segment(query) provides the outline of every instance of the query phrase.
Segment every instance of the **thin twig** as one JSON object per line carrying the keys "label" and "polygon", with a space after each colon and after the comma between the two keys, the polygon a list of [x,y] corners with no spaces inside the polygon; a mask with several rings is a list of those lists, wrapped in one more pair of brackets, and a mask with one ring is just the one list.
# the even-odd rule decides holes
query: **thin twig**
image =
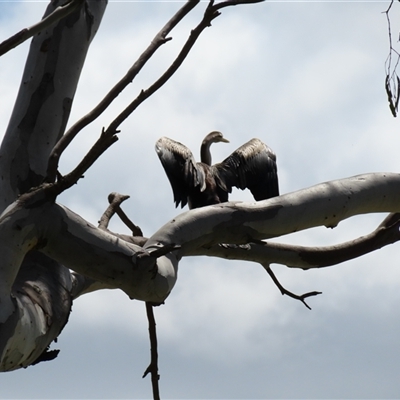
{"label": "thin twig", "polygon": [[123,195],[115,192],[111,192],[108,197],[109,205],[108,207],[100,218],[98,227],[103,230],[108,230],[108,226],[111,219],[115,213],[119,216],[122,221],[131,231],[133,236],[138,236],[143,237],[143,233],[139,226],[135,225],[127,216],[123,211],[120,206],[124,200],[125,201],[131,196],[127,195]]}
{"label": "thin twig", "polygon": [[151,349],[151,360],[149,365],[141,378],[145,378],[151,372],[151,376],[153,395],[153,400],[160,400],[159,387],[159,380],[160,376],[158,373],[158,360],[157,341],[156,326],[154,314],[153,310],[153,306],[150,302],[146,302],[146,312],[149,324],[149,334]]}
{"label": "thin twig", "polygon": [[266,0],[225,0],[227,1],[220,2],[216,4],[215,3],[214,5],[212,0],[211,2],[215,10],[218,10],[226,7],[239,5],[250,4],[254,4],[263,2]]}
{"label": "thin twig", "polygon": [[189,37],[176,58],[167,70],[163,73],[161,77],[148,88],[146,90],[142,90],[135,100],[130,103],[111,123],[105,132],[109,130],[112,132],[117,129],[118,129],[122,122],[128,118],[136,108],[165,84],[174,74],[180,67],[195,43],[204,29],[211,26],[212,19],[213,20],[220,15],[219,9],[226,7],[240,4],[257,3],[263,0],[256,0],[244,1],[237,0],[235,1],[227,1],[214,5],[214,1],[211,1],[205,11],[203,18],[196,28],[191,31]]}
{"label": "thin twig", "polygon": [[121,203],[129,198],[129,195],[123,195],[113,192],[108,197],[109,205],[101,217],[99,221],[99,223],[98,227],[105,230],[108,229],[108,226],[111,219],[116,212],[116,209],[119,208]]}
{"label": "thin twig", "polygon": [[65,4],[58,7],[50,14],[39,22],[35,24],[30,27],[23,29],[14,35],[4,41],[0,45],[0,56],[1,56],[22,43],[60,20],[70,14],[79,7],[83,4],[84,0],[72,0]]}
{"label": "thin twig", "polygon": [[[143,247],[149,238],[144,237],[140,228],[133,223],[123,212],[120,207],[120,204],[124,201],[129,198],[129,196],[116,193],[111,193],[109,196],[109,200],[110,204],[101,217],[99,221],[98,228],[104,231],[106,231],[110,234],[129,243],[132,243],[138,246]],[[109,230],[108,226],[111,219],[116,212],[119,217],[121,212],[124,216],[123,222],[131,229],[133,235],[128,235],[116,233]]]}
{"label": "thin twig", "polygon": [[318,295],[323,293],[321,292],[315,291],[306,293],[301,295],[297,295],[289,291],[283,287],[276,277],[271,268],[269,264],[262,264],[264,268],[265,269],[281,292],[282,295],[287,295],[292,298],[299,300],[310,310],[311,310],[311,308],[305,301],[306,298]]}
{"label": "thin twig", "polygon": [[[388,32],[389,46],[389,53],[385,63],[386,67],[385,88],[391,113],[395,117],[397,116],[398,108],[400,97],[400,79],[398,76],[396,71],[400,61],[400,55],[393,46],[392,38],[391,23],[389,13],[393,5],[393,0],[392,0],[389,5],[385,13],[387,21]],[[393,68],[392,66],[392,57],[393,53],[397,55],[397,59]]]}
{"label": "thin twig", "polygon": [[[198,26],[193,30],[178,56],[164,74],[146,90],[142,90],[138,97],[115,118],[106,130],[103,129],[101,136],[82,161],[74,170],[57,181],[59,194],[76,183],[93,163],[117,140],[118,127],[137,107],[166,83],[179,68],[203,30],[207,27],[211,25],[211,21],[220,15],[219,9],[225,7],[239,4],[256,3],[261,0],[254,0],[246,1],[237,0],[223,2],[216,5],[211,1],[206,10],[202,20]],[[60,140],[55,146],[49,159],[46,182],[54,182],[57,176],[58,166],[60,155],[80,130],[98,116],[97,112],[106,108],[113,99],[123,90],[119,88],[107,101],[103,100],[99,105],[99,109],[89,114],[73,126]],[[166,32],[176,25],[199,1],[197,0],[189,0],[181,10],[176,14],[156,37],[160,41],[168,40],[166,37]],[[147,61],[156,50],[150,46],[149,54],[144,57]],[[144,63],[138,61],[138,67],[143,67]],[[127,83],[125,75],[124,82],[125,87]]]}
{"label": "thin twig", "polygon": [[123,202],[130,197],[127,195],[122,195],[115,192],[114,192],[110,194],[109,193],[108,200],[109,202],[113,207],[115,211],[121,220],[131,231],[133,236],[143,236],[143,233],[140,227],[134,224],[124,212],[119,205]]}
{"label": "thin twig", "polygon": [[374,231],[368,234],[352,240],[337,244],[328,246],[307,246],[293,245],[274,242],[254,241],[247,244],[246,250],[239,246],[223,246],[217,245],[205,248],[204,247],[184,253],[180,252],[180,257],[187,256],[204,255],[246,261],[250,261],[260,263],[275,263],[285,265],[292,268],[300,268],[304,270],[327,267],[348,261],[377,250],[386,246],[400,241],[400,213],[391,213],[384,220]]}
{"label": "thin twig", "polygon": [[75,169],[68,174],[64,176],[57,174],[58,178],[57,181],[53,185],[53,189],[58,195],[72,186],[78,182],[78,180],[82,178],[84,174],[105,151],[113,144],[118,140],[117,134],[120,131],[116,131],[110,134],[110,132],[106,135],[103,129],[101,134],[99,138],[83,159],[78,165]]}

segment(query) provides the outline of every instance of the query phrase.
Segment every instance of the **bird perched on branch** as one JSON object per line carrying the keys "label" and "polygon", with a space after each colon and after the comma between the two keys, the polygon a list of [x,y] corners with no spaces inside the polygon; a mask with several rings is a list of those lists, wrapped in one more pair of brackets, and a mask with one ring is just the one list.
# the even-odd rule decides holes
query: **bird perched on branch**
{"label": "bird perched on branch", "polygon": [[169,180],[173,191],[175,206],[180,204],[182,208],[188,203],[190,209],[229,201],[228,196],[234,186],[243,190],[247,188],[251,191],[256,201],[263,200],[279,195],[276,159],[275,153],[259,139],[252,139],[240,147],[222,162],[211,166],[210,144],[220,142],[229,143],[219,131],[213,131],[204,138],[200,150],[201,162],[196,162],[191,151],[181,143],[165,137],[160,138],[156,143],[155,148]]}

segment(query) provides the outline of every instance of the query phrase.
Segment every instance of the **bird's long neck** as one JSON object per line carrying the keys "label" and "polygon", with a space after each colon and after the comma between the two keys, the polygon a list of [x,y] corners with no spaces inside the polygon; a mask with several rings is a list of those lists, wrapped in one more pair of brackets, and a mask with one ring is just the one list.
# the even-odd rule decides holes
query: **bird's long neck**
{"label": "bird's long neck", "polygon": [[202,164],[203,163],[211,166],[212,161],[210,149],[212,142],[210,141],[203,140],[200,151],[200,156]]}

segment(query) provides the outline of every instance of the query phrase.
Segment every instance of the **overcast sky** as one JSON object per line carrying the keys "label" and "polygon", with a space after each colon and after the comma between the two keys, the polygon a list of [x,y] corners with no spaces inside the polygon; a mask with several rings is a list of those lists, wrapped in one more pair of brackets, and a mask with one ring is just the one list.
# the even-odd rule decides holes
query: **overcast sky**
{"label": "overcast sky", "polygon": [[[212,146],[213,161],[221,160],[250,138],[259,137],[277,152],[281,194],[322,182],[368,172],[399,171],[400,123],[390,115],[384,88],[385,60],[389,51],[385,13],[390,1],[292,1],[277,1],[226,9],[204,33],[178,73],[121,126],[120,139],[75,186],[58,200],[95,225],[107,205],[107,195],[114,190],[131,196],[123,208],[148,236],[181,211],[174,208],[172,191],[153,147],[159,136],[168,136],[187,144],[198,158],[201,139],[211,130],[221,130],[231,143]],[[312,312],[296,301],[281,295],[260,265],[201,257],[181,260],[178,282],[164,306],[155,309],[159,341],[160,390],[162,398],[398,398],[400,394],[400,290],[399,245],[392,245],[375,253],[335,267],[313,271],[297,271],[276,265],[272,266],[284,287],[296,293],[319,290],[324,294],[309,300]],[[74,304],[69,323],[53,347],[62,350],[56,360],[0,376],[0,396],[6,398],[151,398],[151,379],[141,377],[150,360],[144,304],[115,291],[104,291],[80,297]],[[182,4],[178,2],[110,1],[100,30],[91,47],[76,96],[70,124],[91,109],[124,74],[164,24]],[[142,89],[148,87],[169,64],[200,17],[207,3],[201,3],[171,34],[173,40],[164,45],[135,82],[101,118],[84,131],[61,160],[61,174],[71,170],[115,114]],[[372,231],[385,215],[371,215],[347,220],[334,229],[319,228],[278,239],[282,242],[312,245],[335,244]],[[25,44],[0,58],[1,105],[0,110],[0,133],[5,131],[19,84],[29,44]],[[38,20],[44,12],[46,2],[0,2],[0,41]],[[232,200],[251,200],[250,193],[235,191]],[[400,7],[394,3],[392,19],[400,23]],[[117,232],[128,232],[117,220],[110,227]]]}

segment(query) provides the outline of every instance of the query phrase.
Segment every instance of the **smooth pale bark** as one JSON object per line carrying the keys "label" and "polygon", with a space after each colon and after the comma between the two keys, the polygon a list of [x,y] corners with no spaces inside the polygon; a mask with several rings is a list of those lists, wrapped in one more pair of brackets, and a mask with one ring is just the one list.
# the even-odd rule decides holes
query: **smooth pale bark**
{"label": "smooth pale bark", "polygon": [[249,261],[260,263],[264,266],[274,263],[284,265],[291,268],[299,268],[305,270],[333,266],[369,253],[388,245],[400,241],[400,220],[392,225],[380,227],[368,234],[346,242],[327,246],[306,246],[292,245],[268,241],[266,242],[249,243],[241,246],[225,244],[215,245],[209,248],[202,248],[199,254],[227,259]]}
{"label": "smooth pale bark", "polygon": [[27,28],[25,28],[20,31],[1,43],[0,44],[0,56],[11,50],[30,38],[56,23],[56,22],[65,17],[74,11],[80,6],[84,0],[72,0],[67,3],[59,6],[37,23]]}
{"label": "smooth pale bark", "polygon": [[[38,191],[36,195],[26,195],[5,210],[0,219],[0,250],[2,281],[2,292],[7,292],[12,286],[20,264],[28,251],[35,249],[80,273],[114,288],[120,288],[131,298],[160,303],[167,297],[175,283],[179,257],[195,254],[207,254],[209,246],[220,243],[245,243],[274,237],[320,225],[331,226],[346,218],[363,213],[400,211],[400,174],[378,173],[358,176],[321,184],[265,201],[250,203],[228,203],[192,210],[178,216],[163,227],[149,239],[143,248],[126,241],[92,225],[76,214],[64,207],[45,200],[45,193]],[[155,249],[172,244],[181,247],[158,260],[150,254]],[[0,321],[4,322],[10,314],[5,307],[0,310]]]}
{"label": "smooth pale bark", "polygon": [[[176,281],[178,263],[173,253],[159,258],[152,257],[140,247],[116,237],[92,225],[66,208],[53,203],[40,201],[37,207],[17,201],[5,210],[0,219],[0,251],[2,282],[1,293],[7,293],[13,285],[21,263],[28,251],[35,249],[87,276],[106,283],[109,288],[119,288],[127,293],[130,298],[160,303],[167,297]],[[18,367],[28,365],[37,358],[36,350],[38,338],[47,333],[54,321],[48,322],[49,314],[46,310],[56,298],[49,299],[49,304],[43,300],[44,307],[23,295],[2,298],[0,310],[0,324],[2,340],[0,371],[11,370]],[[72,285],[71,281],[62,283],[69,292]],[[41,291],[42,279],[32,287]]]}
{"label": "smooth pale bark", "polygon": [[[3,268],[2,290],[6,292],[13,281],[19,264],[29,250],[35,249],[82,274],[100,282],[107,287],[120,288],[132,298],[161,303],[172,290],[177,278],[178,261],[180,257],[193,254],[207,254],[211,245],[221,243],[244,243],[273,237],[319,225],[334,226],[340,221],[357,214],[377,212],[400,212],[400,174],[378,173],[363,175],[325,183],[269,200],[252,203],[228,203],[192,210],[178,216],[163,227],[142,248],[112,235],[90,224],[66,208],[47,201],[44,192],[39,190],[36,195],[25,195],[6,210],[0,218],[0,255],[3,265],[11,268]],[[1,370],[8,370],[25,363],[17,359],[27,352],[26,345],[34,346],[36,335],[40,335],[47,326],[47,315],[40,309],[28,307],[19,298],[11,303],[17,306],[13,313],[6,307],[1,308],[0,318],[9,336],[6,344],[3,348]],[[180,245],[179,249],[157,259],[151,256],[152,251],[171,244]],[[258,262],[264,262],[263,258],[254,252]],[[251,249],[242,259],[250,259]]]}
{"label": "smooth pale bark", "polygon": [[339,222],[354,215],[377,212],[398,212],[400,208],[400,174],[390,173],[371,173],[324,183],[305,189],[263,201],[250,203],[246,202],[231,202],[195,209],[180,215],[169,222],[152,235],[145,246],[147,250],[161,248],[172,243],[182,248],[176,253],[180,256],[200,254],[203,247],[208,248],[219,243],[243,244],[256,240],[272,238],[317,226],[335,227]]}
{"label": "smooth pale bark", "polygon": [[[165,300],[175,283],[177,263],[175,255],[171,254],[157,258],[150,255],[139,246],[124,240],[94,226],[67,208],[50,202],[34,207],[30,204],[26,206],[17,202],[7,209],[0,218],[0,243],[5,244],[0,247],[0,257],[4,266],[2,284],[4,293],[11,288],[19,267],[26,253],[31,250],[35,249],[57,261],[84,275],[107,284],[111,288],[118,288],[122,290],[132,299],[137,299],[159,303]],[[0,311],[0,322],[4,322],[7,317],[3,307]]]}
{"label": "smooth pale bark", "polygon": [[[103,0],[84,2],[82,7],[56,24],[35,36],[32,41],[15,106],[0,149],[0,169],[2,176],[0,183],[0,212],[15,200],[16,196],[41,183],[45,177],[49,155],[55,144],[63,134],[68,120],[74,96],[89,46],[100,24],[107,2]],[[47,8],[45,16],[51,13],[58,5],[65,4],[67,1],[54,1]]]}
{"label": "smooth pale bark", "polygon": [[[56,338],[67,321],[73,296],[86,291],[104,288],[120,288],[131,298],[160,303],[169,295],[177,279],[178,262],[181,257],[193,255],[214,255],[267,263],[276,260],[287,263],[291,260],[298,265],[305,268],[315,265],[315,254],[304,258],[304,249],[267,248],[259,240],[271,238],[316,226],[334,227],[342,220],[357,214],[377,212],[400,212],[400,175],[388,173],[367,174],[326,183],[258,203],[227,203],[189,211],[178,216],[153,235],[143,248],[90,224],[66,208],[53,203],[42,189],[28,195],[19,195],[42,183],[46,173],[48,157],[54,145],[64,132],[68,119],[72,102],[89,45],[100,23],[106,4],[105,0],[85,1],[83,7],[36,36],[32,43],[20,89],[10,123],[0,150],[0,213],[0,303],[0,372],[27,366],[38,360],[49,344]],[[219,243],[240,244],[254,242],[244,254],[240,248],[215,251]],[[156,259],[153,251],[170,247],[179,246],[176,250]],[[46,14],[65,1],[52,1]],[[78,279],[89,278],[76,290]]]}
{"label": "smooth pale bark", "polygon": [[[7,292],[13,284],[19,265],[28,251],[35,249],[79,273],[101,282],[109,287],[122,289],[130,298],[161,303],[168,296],[176,281],[179,257],[195,254],[206,255],[210,246],[219,243],[245,243],[274,237],[320,225],[332,226],[344,219],[359,214],[377,212],[400,212],[400,174],[378,173],[362,175],[321,184],[265,201],[250,203],[228,203],[192,210],[178,216],[163,227],[149,239],[143,248],[113,235],[92,225],[65,207],[46,201],[46,194],[39,190],[36,194],[26,195],[5,210],[0,219],[0,257],[2,261],[2,291]],[[150,254],[155,249],[173,244],[181,247],[158,259]],[[5,307],[0,310],[0,321],[4,322],[10,315]]]}
{"label": "smooth pale bark", "polygon": [[[15,201],[18,195],[40,184],[45,177],[48,157],[54,145],[64,132],[69,116],[72,103],[89,45],[97,30],[105,10],[107,0],[86,1],[78,10],[39,33],[32,41],[21,84],[12,115],[0,149],[0,212]],[[2,234],[4,241],[0,241],[0,253],[3,257],[0,263],[0,370],[4,371],[27,366],[39,359],[51,342],[57,337],[68,320],[72,299],[71,292],[72,278],[69,270],[44,255],[34,251],[26,253],[38,238],[30,226],[22,226],[17,223],[9,232],[3,230]],[[55,9],[67,1],[51,1],[44,16],[48,15]],[[24,260],[21,266],[21,256]],[[21,232],[17,232],[19,226]]]}

